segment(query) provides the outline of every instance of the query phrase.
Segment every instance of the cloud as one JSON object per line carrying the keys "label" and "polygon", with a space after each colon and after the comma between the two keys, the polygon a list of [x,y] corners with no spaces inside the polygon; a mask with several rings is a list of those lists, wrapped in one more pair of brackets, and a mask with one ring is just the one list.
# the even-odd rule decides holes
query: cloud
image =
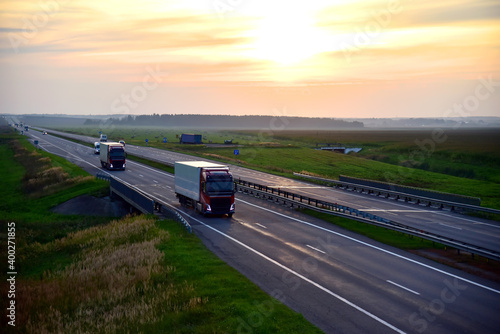
{"label": "cloud", "polygon": [[409,14],[411,19],[406,23],[414,25],[437,25],[457,23],[466,23],[470,21],[474,22],[496,20],[500,19],[500,4],[498,1],[486,0],[475,0],[473,1],[441,1],[428,4],[423,4],[417,5]]}
{"label": "cloud", "polygon": [[0,33],[6,33],[19,32],[23,32],[23,29],[17,28],[1,27],[0,28]]}

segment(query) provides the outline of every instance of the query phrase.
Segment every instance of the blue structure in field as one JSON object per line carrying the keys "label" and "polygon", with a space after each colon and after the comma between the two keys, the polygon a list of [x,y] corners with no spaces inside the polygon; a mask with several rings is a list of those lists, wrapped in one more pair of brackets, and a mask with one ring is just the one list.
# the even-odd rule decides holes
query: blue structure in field
{"label": "blue structure in field", "polygon": [[190,144],[202,144],[202,135],[198,134],[182,134],[180,139],[180,143],[183,144],[187,143]]}

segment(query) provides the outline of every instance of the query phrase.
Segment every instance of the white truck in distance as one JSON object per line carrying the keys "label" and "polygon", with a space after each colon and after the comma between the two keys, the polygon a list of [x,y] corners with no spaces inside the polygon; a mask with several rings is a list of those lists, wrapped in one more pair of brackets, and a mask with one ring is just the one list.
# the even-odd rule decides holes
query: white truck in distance
{"label": "white truck in distance", "polygon": [[198,211],[205,215],[215,214],[226,214],[230,217],[234,214],[235,210],[234,187],[233,178],[227,166],[201,161],[187,161],[183,162],[175,162],[175,192],[181,204],[194,207]]}

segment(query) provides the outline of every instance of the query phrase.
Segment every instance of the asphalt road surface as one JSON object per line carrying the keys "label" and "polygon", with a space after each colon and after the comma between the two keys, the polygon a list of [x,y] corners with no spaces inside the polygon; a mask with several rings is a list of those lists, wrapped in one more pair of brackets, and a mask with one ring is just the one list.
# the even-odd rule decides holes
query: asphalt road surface
{"label": "asphalt road surface", "polygon": [[[484,219],[468,216],[458,213],[401,202],[365,194],[328,187],[321,186],[269,174],[234,165],[229,165],[234,176],[243,180],[274,187],[306,196],[344,205],[401,223],[419,229],[495,251],[500,252],[500,223]],[[156,161],[172,164],[176,161],[201,160],[211,161],[207,159],[202,159],[184,154],[148,147],[141,147],[127,144],[126,149],[131,154]],[[56,131],[51,132],[73,137],[73,138],[92,143],[98,139],[86,136],[70,134]]]}

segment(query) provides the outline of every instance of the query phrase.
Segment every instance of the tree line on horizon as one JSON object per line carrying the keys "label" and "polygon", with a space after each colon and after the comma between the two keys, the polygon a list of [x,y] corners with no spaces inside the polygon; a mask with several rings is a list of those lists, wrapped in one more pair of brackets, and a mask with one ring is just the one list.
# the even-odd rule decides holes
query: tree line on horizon
{"label": "tree line on horizon", "polygon": [[154,126],[177,127],[190,128],[194,127],[215,128],[249,129],[268,128],[276,130],[282,129],[312,129],[353,128],[364,128],[363,122],[357,121],[346,121],[341,119],[329,118],[320,118],[289,116],[253,116],[249,115],[241,116],[217,115],[190,115],[154,114],[152,115],[140,115],[134,116],[130,115],[122,118],[110,118],[104,121],[97,119],[87,119],[83,125],[145,126]]}

